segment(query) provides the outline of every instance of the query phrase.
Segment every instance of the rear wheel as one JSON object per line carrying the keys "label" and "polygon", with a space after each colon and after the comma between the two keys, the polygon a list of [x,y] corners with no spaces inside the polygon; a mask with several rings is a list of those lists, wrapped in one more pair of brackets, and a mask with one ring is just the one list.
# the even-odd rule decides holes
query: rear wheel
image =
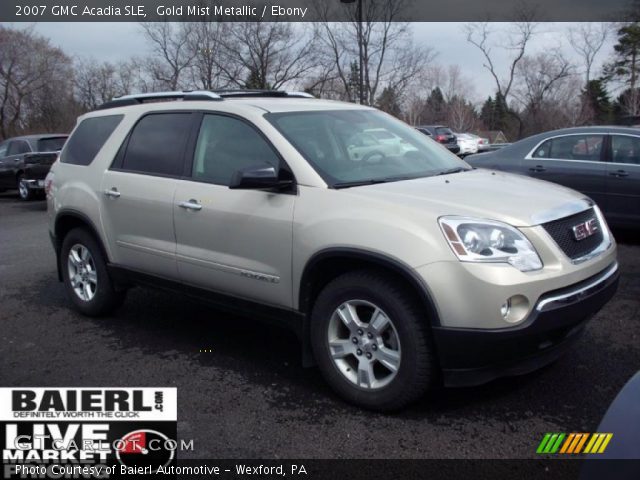
{"label": "rear wheel", "polygon": [[363,407],[384,411],[398,409],[421,397],[436,378],[436,371],[429,339],[426,316],[416,301],[404,289],[382,274],[372,271],[358,271],[345,274],[332,281],[323,289],[314,305],[311,320],[312,347],[320,369],[327,382],[345,399]]}
{"label": "rear wheel", "polygon": [[61,251],[61,256],[63,279],[69,297],[79,311],[87,316],[100,316],[110,313],[122,304],[126,293],[115,289],[109,276],[105,260],[97,242],[89,232],[81,228],[77,228],[72,230],[65,236]]}
{"label": "rear wheel", "polygon": [[27,201],[33,199],[34,195],[31,189],[29,188],[23,173],[18,176],[18,189],[19,195],[22,200]]}

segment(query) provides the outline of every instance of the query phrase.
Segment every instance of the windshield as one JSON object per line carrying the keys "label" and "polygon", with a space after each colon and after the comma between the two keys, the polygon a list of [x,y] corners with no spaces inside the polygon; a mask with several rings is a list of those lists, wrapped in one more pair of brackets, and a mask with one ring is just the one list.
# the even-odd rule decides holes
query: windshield
{"label": "windshield", "polygon": [[[388,115],[376,110],[338,110],[334,111],[318,111],[271,113],[265,116],[291,143],[315,169],[329,185],[336,188],[366,184],[431,176],[470,168],[466,163],[415,129]],[[385,136],[385,143],[378,141],[380,132]]]}

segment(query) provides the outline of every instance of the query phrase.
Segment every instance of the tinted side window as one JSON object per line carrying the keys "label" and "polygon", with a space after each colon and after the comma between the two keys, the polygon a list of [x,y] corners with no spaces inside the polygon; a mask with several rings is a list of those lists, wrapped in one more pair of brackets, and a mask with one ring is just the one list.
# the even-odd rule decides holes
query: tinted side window
{"label": "tinted side window", "polygon": [[603,135],[568,135],[570,136],[558,137],[544,142],[534,153],[534,158],[545,158],[569,160],[577,160],[600,161],[603,142]]}
{"label": "tinted side window", "polygon": [[124,115],[114,115],[110,116],[104,116],[85,119],[79,124],[65,146],[61,154],[60,161],[64,163],[87,166],[92,162],[98,153],[117,126],[121,121]]}
{"label": "tinted side window", "polygon": [[633,164],[640,165],[640,138],[636,137],[616,135],[612,135],[612,161],[618,163]]}
{"label": "tinted side window", "polygon": [[195,153],[192,174],[193,178],[227,186],[234,172],[243,168],[260,164],[265,162],[279,169],[280,159],[266,141],[254,128],[242,121],[232,117],[217,115],[205,115],[201,126]]}
{"label": "tinted side window", "polygon": [[123,161],[122,169],[137,172],[160,175],[177,176],[182,175],[183,169],[184,153],[187,139],[191,124],[192,113],[160,113],[146,115],[137,123],[132,132],[127,146]]}
{"label": "tinted side window", "polygon": [[533,155],[534,158],[550,158],[551,146],[552,140],[548,140],[544,142],[536,149],[536,150]]}
{"label": "tinted side window", "polygon": [[0,158],[2,158],[6,156],[8,144],[7,142],[0,144]]}
{"label": "tinted side window", "polygon": [[15,140],[10,142],[7,154],[8,156],[29,153],[31,150],[29,146],[26,141],[20,140]]}

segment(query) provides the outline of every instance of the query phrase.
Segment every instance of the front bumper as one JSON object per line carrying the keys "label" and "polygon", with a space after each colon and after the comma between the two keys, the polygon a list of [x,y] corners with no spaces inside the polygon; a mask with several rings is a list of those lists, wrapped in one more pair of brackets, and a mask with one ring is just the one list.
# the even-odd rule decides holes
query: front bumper
{"label": "front bumper", "polygon": [[541,297],[527,319],[516,327],[497,329],[476,329],[433,326],[433,334],[446,386],[468,386],[482,384],[499,377],[525,374],[552,362],[560,356],[578,335],[589,320],[612,298],[617,288],[619,277],[617,262],[590,278],[565,288],[549,292]]}

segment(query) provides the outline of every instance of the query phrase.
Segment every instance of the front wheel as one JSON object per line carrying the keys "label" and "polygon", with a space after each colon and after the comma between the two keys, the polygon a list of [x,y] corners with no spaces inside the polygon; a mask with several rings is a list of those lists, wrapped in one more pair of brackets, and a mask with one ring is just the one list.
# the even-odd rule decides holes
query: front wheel
{"label": "front wheel", "polygon": [[34,196],[33,191],[29,188],[23,173],[18,176],[18,189],[19,195],[22,200],[27,201],[31,200]]}
{"label": "front wheel", "polygon": [[345,274],[330,282],[322,291],[315,302],[311,317],[312,344],[316,360],[325,379],[346,400],[366,408],[383,411],[398,409],[420,398],[435,381],[436,371],[427,325],[428,320],[417,301],[394,281],[382,274],[372,271],[358,271]]}
{"label": "front wheel", "polygon": [[65,287],[71,300],[80,312],[89,316],[100,316],[110,313],[123,302],[125,293],[115,289],[109,276],[105,260],[101,250],[95,238],[87,231],[81,228],[77,228],[72,230],[65,236],[61,251],[61,256],[63,279]]}

